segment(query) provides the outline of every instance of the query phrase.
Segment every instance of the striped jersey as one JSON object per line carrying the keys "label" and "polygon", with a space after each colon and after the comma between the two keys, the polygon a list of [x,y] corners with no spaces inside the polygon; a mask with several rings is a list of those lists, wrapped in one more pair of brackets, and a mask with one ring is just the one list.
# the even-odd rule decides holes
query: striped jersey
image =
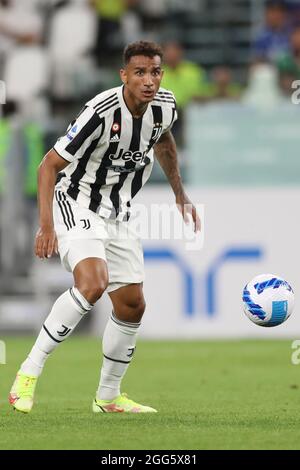
{"label": "striped jersey", "polygon": [[151,173],[154,158],[153,153],[153,146],[158,141],[162,134],[170,130],[177,117],[175,97],[171,91],[160,88],[153,100],[148,106],[142,117],[134,118],[126,105],[123,95],[123,85],[101,93],[87,103],[81,112],[68,128],[67,133],[59,138],[54,148],[59,155],[70,163],[58,176],[57,188],[66,193],[75,200],[78,204],[91,210],[104,218],[123,220],[129,220],[131,201],[148,179]]}

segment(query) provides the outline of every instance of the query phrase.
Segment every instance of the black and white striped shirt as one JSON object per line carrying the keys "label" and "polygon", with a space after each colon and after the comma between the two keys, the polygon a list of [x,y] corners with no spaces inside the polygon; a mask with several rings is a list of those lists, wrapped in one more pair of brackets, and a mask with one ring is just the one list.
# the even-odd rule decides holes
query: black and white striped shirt
{"label": "black and white striped shirt", "polygon": [[160,88],[153,100],[148,106],[143,116],[138,119],[134,118],[127,107],[123,97],[123,85],[101,93],[87,103],[81,113],[70,125],[66,134],[57,141],[54,148],[59,155],[70,163],[59,176],[60,180],[56,187],[68,194],[82,206],[88,208],[103,217],[121,220],[128,220],[130,213],[130,204],[132,199],[138,192],[149,178],[153,164],[153,145],[157,142],[161,135],[170,129],[177,118],[176,104],[173,92]]}

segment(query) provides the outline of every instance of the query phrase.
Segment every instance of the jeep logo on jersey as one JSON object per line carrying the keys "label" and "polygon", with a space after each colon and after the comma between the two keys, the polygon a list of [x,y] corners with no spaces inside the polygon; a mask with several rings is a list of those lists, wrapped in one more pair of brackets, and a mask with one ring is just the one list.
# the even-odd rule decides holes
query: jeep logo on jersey
{"label": "jeep logo on jersey", "polygon": [[147,155],[147,151],[142,152],[138,151],[133,151],[135,152],[129,151],[124,151],[124,149],[120,149],[118,155],[112,154],[110,154],[109,159],[113,161],[121,159],[126,162],[126,161],[130,161],[130,160],[136,163],[142,163],[145,159]]}
{"label": "jeep logo on jersey", "polygon": [[129,173],[139,171],[145,168],[145,166],[151,163],[151,161],[149,157],[147,155],[142,162],[136,164],[134,168],[126,168],[126,166],[117,165],[114,163],[111,165],[106,167],[107,170],[111,170],[117,173]]}

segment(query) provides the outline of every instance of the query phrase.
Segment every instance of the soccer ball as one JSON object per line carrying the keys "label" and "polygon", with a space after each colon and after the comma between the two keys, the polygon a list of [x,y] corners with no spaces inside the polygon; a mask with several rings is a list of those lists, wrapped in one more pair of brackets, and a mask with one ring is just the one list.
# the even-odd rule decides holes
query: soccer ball
{"label": "soccer ball", "polygon": [[266,327],[271,327],[279,325],[288,319],[293,310],[294,304],[294,292],[290,285],[283,278],[270,274],[264,274],[257,276],[246,285],[243,291],[243,300],[244,312],[251,321],[258,325]]}

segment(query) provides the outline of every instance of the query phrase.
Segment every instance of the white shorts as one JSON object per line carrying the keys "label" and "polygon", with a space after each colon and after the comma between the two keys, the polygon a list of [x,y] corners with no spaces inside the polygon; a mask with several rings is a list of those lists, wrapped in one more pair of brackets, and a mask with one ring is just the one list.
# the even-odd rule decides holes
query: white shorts
{"label": "white shorts", "polygon": [[84,259],[92,257],[100,258],[106,261],[109,275],[109,292],[127,284],[144,282],[144,265],[142,245],[140,240],[135,234],[131,227],[129,222],[121,222],[102,218],[90,210],[82,207],[65,193],[56,189],[53,204],[54,225],[58,240],[58,248],[62,264],[67,270],[72,272],[77,264]]}

